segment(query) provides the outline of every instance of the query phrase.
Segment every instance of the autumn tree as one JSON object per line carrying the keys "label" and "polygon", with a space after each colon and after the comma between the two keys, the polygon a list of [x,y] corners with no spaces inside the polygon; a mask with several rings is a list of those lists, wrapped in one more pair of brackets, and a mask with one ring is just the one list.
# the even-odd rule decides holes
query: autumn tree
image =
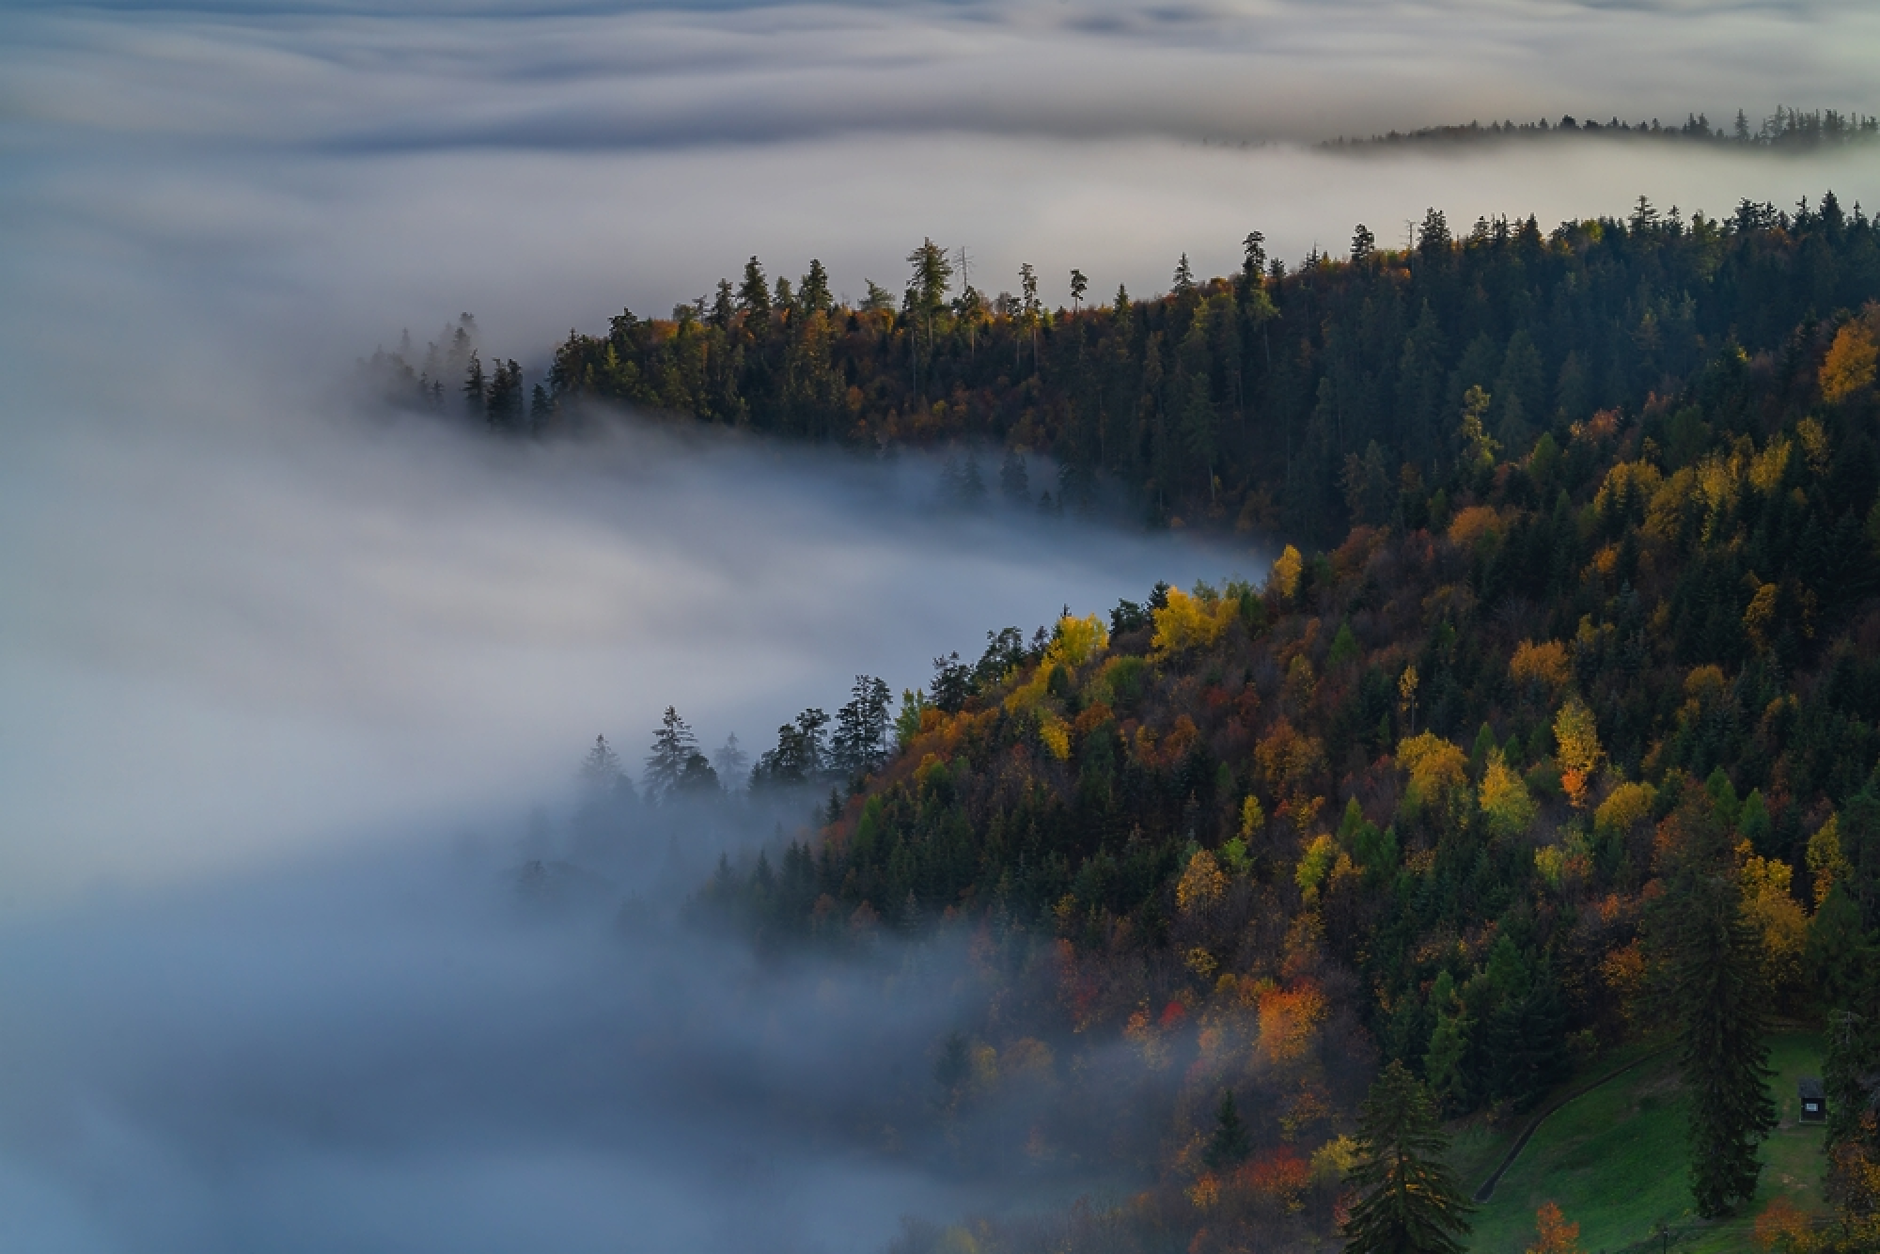
{"label": "autumn tree", "polygon": [[1876,363],[1880,356],[1872,331],[1860,321],[1852,321],[1840,327],[1819,372],[1819,381],[1824,400],[1834,404],[1843,401],[1872,385],[1876,375]]}
{"label": "autumn tree", "polygon": [[1578,1241],[1580,1226],[1579,1222],[1568,1222],[1556,1202],[1549,1201],[1542,1204],[1536,1213],[1537,1242],[1528,1248],[1525,1254],[1580,1254],[1581,1248]]}
{"label": "autumn tree", "polygon": [[1447,1163],[1448,1139],[1441,1130],[1429,1093],[1401,1063],[1393,1060],[1378,1077],[1365,1100],[1358,1138],[1359,1160],[1350,1177],[1362,1194],[1343,1229],[1347,1254],[1458,1254],[1466,1248],[1461,1240],[1472,1230],[1468,1218],[1472,1209],[1453,1170]]}
{"label": "autumn tree", "polygon": [[1585,806],[1592,774],[1602,755],[1593,713],[1578,697],[1570,697],[1562,707],[1555,719],[1556,760],[1561,770],[1561,784],[1571,804],[1577,809]]}

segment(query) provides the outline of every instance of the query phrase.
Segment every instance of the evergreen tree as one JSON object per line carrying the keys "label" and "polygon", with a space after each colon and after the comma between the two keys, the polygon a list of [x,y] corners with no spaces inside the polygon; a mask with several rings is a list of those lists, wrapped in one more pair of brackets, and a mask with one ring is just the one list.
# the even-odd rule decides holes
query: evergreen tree
{"label": "evergreen tree", "polygon": [[595,743],[584,758],[579,773],[580,780],[585,789],[597,794],[611,792],[623,774],[620,757],[607,743],[603,735],[597,735]]}
{"label": "evergreen tree", "polygon": [[462,391],[465,399],[466,411],[472,422],[483,420],[485,412],[487,381],[479,353],[473,349],[469,355]]}
{"label": "evergreen tree", "polygon": [[820,782],[827,770],[828,751],[825,745],[823,730],[830,719],[821,709],[811,708],[803,711],[794,723],[779,726],[777,745],[760,756],[751,776],[752,789],[798,786]]}
{"label": "evergreen tree", "polygon": [[716,771],[707,757],[695,749],[686,756],[669,795],[694,797],[723,795],[723,788]]}
{"label": "evergreen tree", "polygon": [[1363,1193],[1344,1227],[1347,1254],[1459,1254],[1465,1248],[1460,1239],[1471,1230],[1467,1216],[1472,1210],[1454,1173],[1445,1160],[1449,1141],[1440,1129],[1429,1093],[1401,1063],[1393,1060],[1378,1077],[1364,1105],[1358,1138],[1360,1159],[1350,1178]]}
{"label": "evergreen tree", "polygon": [[743,280],[737,291],[737,306],[740,312],[755,318],[767,317],[771,310],[770,288],[757,257],[752,255],[745,264]]}
{"label": "evergreen tree", "polygon": [[1179,298],[1191,297],[1194,293],[1196,286],[1191,266],[1185,251],[1180,257],[1173,276],[1171,294]]}
{"label": "evergreen tree", "polygon": [[734,731],[728,735],[726,740],[713,756],[713,764],[726,787],[735,789],[746,776],[749,758],[742,748]]}
{"label": "evergreen tree", "polygon": [[821,312],[827,313],[832,307],[833,303],[827,272],[819,259],[812,258],[808,271],[802,278],[797,291],[797,307],[805,315]]}
{"label": "evergreen tree", "polygon": [[1009,504],[1026,506],[1030,503],[1028,470],[1024,456],[1014,449],[1008,451],[1002,463],[999,476],[1001,491]]}
{"label": "evergreen tree", "polygon": [[1707,794],[1698,793],[1667,821],[1666,845],[1674,852],[1657,923],[1677,1024],[1680,1060],[1690,1101],[1691,1184],[1697,1210],[1707,1218],[1722,1215],[1753,1196],[1760,1170],[1757,1147],[1775,1123],[1775,1109],[1766,1087],[1770,1077],[1764,1040],[1766,996],[1758,935],[1744,912],[1731,832]]}
{"label": "evergreen tree", "polygon": [[1204,1155],[1205,1164],[1212,1170],[1221,1171],[1239,1164],[1250,1155],[1252,1148],[1251,1140],[1244,1122],[1238,1113],[1232,1089],[1226,1089],[1216,1113],[1215,1127]]}
{"label": "evergreen tree", "polygon": [[696,775],[696,770],[691,764],[693,757],[700,757],[695,737],[689,726],[676,712],[675,707],[667,706],[660,727],[655,733],[651,751],[646,759],[644,781],[649,801],[660,802],[670,799],[690,770]]}
{"label": "evergreen tree", "polygon": [[878,769],[886,759],[891,691],[882,679],[865,675],[856,677],[849,702],[839,708],[830,747],[830,766],[839,777],[852,780],[866,775]]}

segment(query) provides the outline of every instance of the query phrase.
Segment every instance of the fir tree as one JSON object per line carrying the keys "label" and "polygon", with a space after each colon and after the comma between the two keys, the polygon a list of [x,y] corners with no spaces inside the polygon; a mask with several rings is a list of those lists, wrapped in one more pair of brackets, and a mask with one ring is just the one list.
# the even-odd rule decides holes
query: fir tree
{"label": "fir tree", "polygon": [[1472,1208],[1463,1196],[1460,1183],[1445,1160],[1449,1142],[1440,1130],[1430,1095],[1400,1062],[1391,1062],[1377,1078],[1364,1105],[1358,1140],[1361,1158],[1350,1177],[1363,1194],[1344,1227],[1347,1254],[1461,1254],[1461,1238],[1471,1230],[1467,1217]]}

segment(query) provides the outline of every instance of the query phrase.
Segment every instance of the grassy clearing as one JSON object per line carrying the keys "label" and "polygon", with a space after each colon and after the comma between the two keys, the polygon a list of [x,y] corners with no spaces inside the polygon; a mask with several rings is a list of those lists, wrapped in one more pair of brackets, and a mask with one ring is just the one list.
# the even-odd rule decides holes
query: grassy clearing
{"label": "grassy clearing", "polygon": [[[1787,1034],[1771,1039],[1772,1088],[1782,1123],[1763,1148],[1765,1168],[1757,1197],[1740,1219],[1693,1229],[1684,1138],[1685,1104],[1674,1057],[1659,1057],[1564,1106],[1543,1123],[1475,1219],[1474,1251],[1520,1254],[1534,1238],[1534,1212],[1549,1199],[1581,1226],[1581,1247],[1588,1252],[1617,1251],[1645,1240],[1660,1221],[1686,1233],[1672,1248],[1694,1254],[1746,1250],[1750,1219],[1780,1192],[1806,1210],[1821,1210],[1821,1129],[1797,1124],[1796,1081],[1802,1074],[1819,1074],[1820,1039],[1812,1034]],[[1466,1127],[1456,1136],[1456,1165],[1471,1189],[1484,1178],[1512,1142],[1513,1133]],[[1624,1063],[1622,1057],[1592,1071],[1594,1076]]]}

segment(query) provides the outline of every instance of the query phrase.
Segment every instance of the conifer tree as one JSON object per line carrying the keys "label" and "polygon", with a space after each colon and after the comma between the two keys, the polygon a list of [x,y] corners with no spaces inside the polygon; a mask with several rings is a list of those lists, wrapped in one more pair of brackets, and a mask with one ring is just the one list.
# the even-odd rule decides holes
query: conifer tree
{"label": "conifer tree", "polygon": [[1218,1171],[1237,1165],[1248,1157],[1252,1149],[1250,1137],[1244,1122],[1238,1113],[1232,1089],[1226,1089],[1216,1113],[1215,1128],[1204,1156],[1205,1163],[1210,1169]]}
{"label": "conifer tree", "polygon": [[1445,1162],[1448,1138],[1441,1132],[1429,1093],[1400,1062],[1392,1061],[1378,1077],[1364,1105],[1358,1140],[1360,1160],[1350,1177],[1363,1193],[1343,1229],[1347,1254],[1458,1254],[1466,1248],[1460,1240],[1471,1230],[1467,1217],[1471,1210],[1453,1170]]}
{"label": "conifer tree", "polygon": [[462,387],[467,413],[473,422],[484,418],[487,382],[479,353],[473,349],[470,353]]}
{"label": "conifer tree", "polygon": [[757,257],[753,254],[745,264],[743,280],[737,291],[737,305],[739,310],[749,316],[757,318],[767,317],[771,309],[771,299],[769,285]]}
{"label": "conifer tree", "polygon": [[1691,1186],[1696,1207],[1705,1218],[1723,1215],[1753,1196],[1760,1171],[1757,1147],[1775,1123],[1764,1039],[1766,997],[1757,935],[1744,911],[1730,831],[1707,794],[1699,793],[1668,819],[1659,841],[1672,852],[1657,926],[1677,1022],[1680,1061],[1690,1101]]}
{"label": "conifer tree", "polygon": [[612,790],[622,775],[621,762],[617,754],[606,741],[604,735],[597,735],[595,743],[584,758],[579,774],[582,784],[588,789],[597,793]]}
{"label": "conifer tree", "polygon": [[802,278],[797,291],[797,306],[804,315],[829,311],[833,303],[827,273],[819,259],[812,258],[808,271]]}
{"label": "conifer tree", "polygon": [[668,706],[665,710],[660,728],[655,731],[652,749],[646,760],[644,780],[649,800],[663,801],[671,797],[685,779],[691,760],[699,755],[695,736],[687,723],[677,714],[674,707]]}

